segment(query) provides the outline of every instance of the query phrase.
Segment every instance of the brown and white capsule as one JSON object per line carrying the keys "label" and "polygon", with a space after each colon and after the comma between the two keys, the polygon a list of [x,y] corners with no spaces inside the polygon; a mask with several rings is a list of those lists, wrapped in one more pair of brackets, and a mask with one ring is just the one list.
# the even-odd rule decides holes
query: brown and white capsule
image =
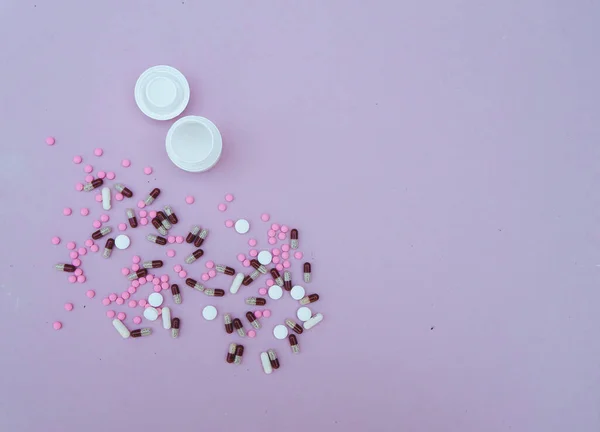
{"label": "brown and white capsule", "polygon": [[237,345],[236,343],[230,343],[228,350],[228,352],[226,358],[227,363],[233,363],[235,359],[235,356]]}
{"label": "brown and white capsule", "polygon": [[251,266],[262,274],[266,274],[268,270],[267,269],[264,265],[263,265],[256,259],[252,259],[250,262]]}
{"label": "brown and white capsule", "polygon": [[164,264],[162,260],[154,260],[150,261],[147,261],[143,262],[142,267],[148,269],[152,269],[159,268],[163,267]]}
{"label": "brown and white capsule", "polygon": [[148,274],[148,270],[144,268],[140,269],[135,272],[131,273],[127,276],[128,280],[132,281],[139,278],[144,277]]}
{"label": "brown and white capsule", "polygon": [[289,343],[290,343],[290,347],[294,355],[300,353],[300,349],[296,335],[292,334],[291,333],[288,337]]}
{"label": "brown and white capsule", "polygon": [[173,211],[171,207],[172,206],[166,205],[168,206],[164,206],[164,210],[166,215],[169,220],[173,225],[178,223],[178,219],[176,215]]}
{"label": "brown and white capsule", "polygon": [[261,327],[261,325],[257,318],[255,316],[253,312],[249,311],[246,314],[246,318],[255,329],[260,329]]}
{"label": "brown and white capsule", "polygon": [[279,369],[280,365],[276,352],[272,349],[269,349],[267,352],[269,357],[270,363],[273,369]]}
{"label": "brown and white capsule", "polygon": [[244,351],[244,346],[242,345],[237,345],[235,355],[234,364],[238,365],[241,364]]}
{"label": "brown and white capsule", "polygon": [[134,197],[133,196],[133,192],[128,188],[123,185],[123,184],[118,183],[114,185],[115,189],[124,196],[128,198]]}
{"label": "brown and white capsule", "polygon": [[166,245],[168,240],[163,237],[152,234],[148,234],[146,237],[147,240],[151,242],[155,243],[159,245]]}
{"label": "brown and white capsule", "polygon": [[308,295],[299,300],[299,303],[302,305],[306,305],[312,303],[313,303],[319,300],[319,295],[317,294],[311,294],[309,295]]}
{"label": "brown and white capsule", "polygon": [[298,249],[299,246],[298,231],[297,229],[292,229],[290,232],[290,236],[291,240],[290,245],[292,249]]}
{"label": "brown and white capsule", "polygon": [[168,234],[168,232],[157,217],[156,217],[151,220],[152,225],[156,228],[159,233],[164,236]]}
{"label": "brown and white capsule", "polygon": [[103,185],[103,179],[98,178],[94,179],[85,185],[84,186],[84,191],[91,191]]}
{"label": "brown and white capsule", "polygon": [[178,317],[174,318],[173,318],[171,322],[171,330],[172,336],[173,338],[177,338],[179,336],[180,328],[180,318],[176,318]]}
{"label": "brown and white capsule", "polygon": [[249,297],[245,299],[245,303],[248,305],[253,305],[262,306],[266,304],[266,299],[261,297]]}
{"label": "brown and white capsule", "polygon": [[127,210],[126,208],[126,215],[128,219],[129,224],[131,228],[135,228],[139,225],[138,224],[135,212],[132,208],[128,208]]}
{"label": "brown and white capsule", "polygon": [[208,230],[204,229],[202,229],[199,233],[197,238],[194,241],[194,246],[196,247],[201,247],[206,238],[208,234]]}
{"label": "brown and white capsule", "polygon": [[235,270],[232,268],[224,265],[218,264],[215,266],[215,270],[218,272],[223,273],[227,275],[231,276],[235,274]]}
{"label": "brown and white capsule", "polygon": [[270,273],[275,282],[278,286],[282,287],[284,286],[284,282],[280,274],[277,269],[274,268],[270,270]]}
{"label": "brown and white capsule", "polygon": [[303,271],[304,271],[303,275],[304,281],[305,283],[309,283],[311,280],[311,265],[309,262],[305,262],[303,266]]}
{"label": "brown and white capsule", "polygon": [[197,249],[185,258],[185,262],[188,264],[190,264],[194,262],[203,256],[203,252],[204,253],[202,249]]}
{"label": "brown and white capsule", "polygon": [[171,291],[175,304],[181,304],[182,302],[182,297],[179,288],[177,284],[172,284],[171,287]]}
{"label": "brown and white capsule", "polygon": [[222,297],[225,295],[225,291],[222,289],[205,289],[204,292],[205,295],[213,297]]}
{"label": "brown and white capsule", "polygon": [[172,225],[168,219],[166,215],[163,211],[158,211],[156,216],[166,230],[168,230],[172,228]]}
{"label": "brown and white capsule", "polygon": [[104,227],[92,233],[91,237],[95,240],[97,240],[105,236],[111,232],[113,228],[109,227]]}
{"label": "brown and white capsule", "polygon": [[243,327],[243,325],[240,319],[239,318],[235,318],[232,323],[237,332],[240,337],[245,337],[246,335],[246,333]]}
{"label": "brown and white capsule", "polygon": [[105,244],[105,246],[102,255],[105,258],[110,258],[115,242],[113,238],[108,238]]}
{"label": "brown and white capsule", "polygon": [[195,280],[191,278],[187,278],[186,281],[186,285],[198,291],[203,292],[205,291],[205,287],[201,284],[199,283]]}
{"label": "brown and white capsule", "polygon": [[141,328],[143,329],[138,329],[130,331],[130,337],[135,338],[143,337],[148,336],[152,334],[152,329],[150,328]]}
{"label": "brown and white capsule", "polygon": [[287,271],[284,271],[283,279],[284,281],[284,289],[287,291],[291,291],[293,284],[292,286],[291,272],[286,270]]}
{"label": "brown and white capsule", "polygon": [[186,238],[186,242],[189,243],[193,243],[196,239],[200,231],[200,227],[198,226],[193,226],[188,234]]}
{"label": "brown and white capsule", "polygon": [[301,325],[297,324],[297,323],[290,319],[286,319],[285,322],[288,327],[298,334],[302,334],[303,333],[303,329]]}
{"label": "brown and white capsule", "polygon": [[253,273],[245,277],[242,283],[244,286],[248,286],[249,285],[258,278],[261,274],[258,270],[255,270]]}
{"label": "brown and white capsule", "polygon": [[147,206],[152,204],[157,197],[159,196],[161,192],[160,189],[156,188],[154,188],[149,194],[144,201]]}
{"label": "brown and white capsule", "polygon": [[224,317],[224,328],[225,326],[226,333],[230,334],[233,333],[233,326],[231,316],[230,314],[225,314]]}
{"label": "brown and white capsule", "polygon": [[70,264],[58,264],[54,267],[59,271],[67,272],[71,273],[75,271],[76,269],[76,267],[74,265]]}

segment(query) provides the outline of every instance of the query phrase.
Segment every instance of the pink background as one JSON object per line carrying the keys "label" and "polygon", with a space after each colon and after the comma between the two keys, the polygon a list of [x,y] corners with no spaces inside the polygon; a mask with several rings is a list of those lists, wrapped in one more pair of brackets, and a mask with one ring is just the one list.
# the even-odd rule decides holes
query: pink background
{"label": "pink background", "polygon": [[[137,430],[352,431],[598,431],[600,387],[598,329],[600,324],[597,256],[598,108],[600,65],[597,52],[600,5],[589,1],[292,1],[127,1],[3,0],[0,5],[2,157],[0,161],[2,238],[0,322],[3,330],[0,360],[0,430],[8,432]],[[314,264],[314,290],[322,293],[323,324],[301,339],[302,355],[292,358],[286,343],[271,338],[270,327],[295,311],[291,299],[280,300],[260,337],[248,344],[243,367],[223,362],[228,340],[219,322],[206,323],[199,315],[208,298],[184,288],[181,338],[175,342],[155,324],[156,334],[143,340],[121,341],[105,316],[101,296],[127,288],[119,271],[136,251],[148,258],[159,250],[134,233],[132,249],[106,262],[97,255],[85,259],[88,284],[71,286],[51,266],[67,257],[65,246],[50,245],[52,235],[82,242],[99,212],[91,196],[73,191],[84,166],[70,163],[76,153],[99,168],[112,169],[140,195],[157,185],[182,218],[182,229],[197,221],[213,229],[206,248],[211,259],[233,264],[247,239],[226,229],[216,206],[229,191],[238,197],[225,216],[250,218],[254,235],[264,243],[266,227],[257,219],[262,211],[301,230],[303,250]],[[178,171],[166,158],[163,139],[171,123],[154,121],[141,115],[133,100],[134,81],[143,70],[154,64],[172,64],[187,76],[193,93],[185,114],[205,115],[218,125],[224,137],[224,157],[215,169],[199,176]],[[282,368],[269,377],[261,373],[257,352],[271,346],[280,352]],[[214,300],[219,309],[242,313],[241,296]],[[117,165],[123,156],[135,163],[128,172]],[[90,155],[94,146],[106,149],[101,160]],[[44,145],[46,135],[58,137],[54,148]],[[182,200],[192,193],[198,202],[190,208]],[[155,167],[155,176],[140,174],[146,164]],[[81,206],[92,207],[92,217],[77,214]],[[60,212],[68,204],[76,213],[67,219]],[[92,301],[83,294],[90,287],[99,293]],[[73,313],[63,311],[65,300],[76,304]],[[65,324],[60,332],[51,329],[56,318]],[[221,276],[213,284],[227,288],[227,279]]]}

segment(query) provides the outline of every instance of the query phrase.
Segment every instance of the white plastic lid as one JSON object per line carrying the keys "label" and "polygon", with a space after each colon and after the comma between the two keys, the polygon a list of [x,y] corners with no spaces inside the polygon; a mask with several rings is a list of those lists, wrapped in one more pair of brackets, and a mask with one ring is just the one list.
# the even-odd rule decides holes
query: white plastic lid
{"label": "white plastic lid", "polygon": [[169,157],[176,166],[188,172],[200,172],[205,171],[213,167],[218,161],[222,152],[222,137],[216,125],[206,118],[198,116],[187,116],[180,119],[173,124],[169,130],[166,137],[166,150]]}
{"label": "white plastic lid", "polygon": [[183,112],[189,102],[190,92],[189,85],[184,75],[176,69],[170,66],[162,65],[151,67],[141,74],[136,83],[134,94],[136,103],[142,112],[149,117],[158,120],[168,120],[176,117]]}

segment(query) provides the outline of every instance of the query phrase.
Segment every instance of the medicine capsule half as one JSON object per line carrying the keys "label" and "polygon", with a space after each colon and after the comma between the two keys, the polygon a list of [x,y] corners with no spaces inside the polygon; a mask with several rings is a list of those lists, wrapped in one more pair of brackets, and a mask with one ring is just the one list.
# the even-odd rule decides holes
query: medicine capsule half
{"label": "medicine capsule half", "polygon": [[103,179],[97,178],[88,183],[84,186],[84,191],[90,191],[99,187],[103,185]]}
{"label": "medicine capsule half", "polygon": [[260,329],[261,327],[261,325],[259,321],[258,321],[253,313],[254,312],[249,311],[246,313],[246,317],[252,326],[256,329]]}
{"label": "medicine capsule half", "polygon": [[168,219],[173,225],[178,223],[178,219],[176,215],[170,206],[165,206],[164,209]]}
{"label": "medicine capsule half", "polygon": [[299,246],[298,231],[297,229],[292,229],[290,232],[290,236],[291,240],[290,245],[292,249],[298,249]]}
{"label": "medicine capsule half", "polygon": [[284,289],[287,291],[291,291],[292,287],[291,272],[286,270],[287,271],[284,271],[283,279],[284,281]]}
{"label": "medicine capsule half", "polygon": [[144,277],[148,274],[148,270],[144,268],[143,268],[141,269],[140,269],[135,272],[131,273],[127,276],[130,281],[143,277]]}
{"label": "medicine capsule half", "polygon": [[59,271],[68,272],[75,272],[76,268],[74,265],[70,264],[58,264],[54,267]]}
{"label": "medicine capsule half", "polygon": [[222,289],[205,289],[204,294],[208,296],[218,297],[222,297],[225,295],[225,291]]}
{"label": "medicine capsule half", "polygon": [[193,226],[188,234],[186,238],[186,242],[189,243],[193,243],[197,237],[199,232],[200,232],[200,227],[198,226]]}
{"label": "medicine capsule half", "polygon": [[158,232],[162,235],[166,235],[169,233],[161,223],[157,217],[156,217],[151,220],[151,222],[152,224]]}
{"label": "medicine capsule half", "polygon": [[258,270],[256,270],[251,274],[249,275],[244,278],[242,283],[244,286],[248,286],[249,285],[258,278],[261,274]]}
{"label": "medicine capsule half", "polygon": [[302,298],[299,302],[302,305],[306,305],[312,303],[313,303],[319,300],[319,295],[317,294],[311,294]]}
{"label": "medicine capsule half", "polygon": [[302,326],[301,326],[292,320],[290,319],[286,319],[285,322],[288,327],[298,334],[302,334],[303,332],[303,330]]}
{"label": "medicine capsule half", "polygon": [[259,271],[260,273],[265,274],[267,273],[267,268],[263,265],[256,259],[252,259],[250,262],[251,266],[255,269]]}
{"label": "medicine capsule half", "polygon": [[230,343],[228,351],[226,358],[227,363],[233,363],[235,359],[235,356],[237,345],[236,343]]}
{"label": "medicine capsule half", "polygon": [[171,289],[171,291],[175,304],[181,304],[182,302],[182,297],[179,288],[177,284],[172,284]]}
{"label": "medicine capsule half", "polygon": [[274,268],[270,270],[270,273],[273,278],[275,282],[278,286],[283,287],[284,283],[283,279],[282,279],[280,274],[277,269]]}
{"label": "medicine capsule half", "polygon": [[201,292],[203,292],[205,291],[205,287],[201,284],[199,283],[195,280],[191,278],[187,278],[186,280],[186,284],[190,287],[197,290]]}
{"label": "medicine capsule half", "polygon": [[108,234],[112,231],[112,228],[110,227],[104,227],[94,232],[91,236],[94,240],[97,240],[103,237]]}
{"label": "medicine capsule half", "polygon": [[173,318],[172,321],[171,325],[172,335],[173,338],[177,338],[179,335],[180,323],[180,319],[178,318]]}
{"label": "medicine capsule half", "polygon": [[167,243],[167,239],[164,238],[153,234],[150,234],[146,236],[146,239],[151,242],[155,243],[159,245],[166,245]]}
{"label": "medicine capsule half", "polygon": [[311,264],[307,262],[305,262],[303,266],[304,274],[303,273],[304,278],[304,282],[309,283],[311,280]]}
{"label": "medicine capsule half", "polygon": [[235,355],[234,364],[238,365],[241,364],[244,351],[244,346],[242,345],[237,345]]}
{"label": "medicine capsule half", "polygon": [[204,229],[202,229],[199,233],[197,238],[194,241],[194,246],[198,247],[202,246],[202,245],[208,234],[208,230]]}
{"label": "medicine capsule half", "polygon": [[129,198],[133,197],[133,193],[130,189],[119,183],[118,183],[114,186],[116,190],[124,196],[128,198]]}
{"label": "medicine capsule half", "polygon": [[160,268],[163,267],[163,263],[164,264],[162,260],[154,260],[150,261],[144,261],[142,267],[148,269]]}
{"label": "medicine capsule half", "polygon": [[140,329],[137,329],[130,332],[130,336],[133,338],[143,337],[148,336],[152,334],[152,332],[151,328],[144,328]]}
{"label": "medicine capsule half", "polygon": [[131,228],[136,228],[138,225],[136,215],[133,209],[129,208],[127,209],[126,210],[126,215]]}
{"label": "medicine capsule half", "polygon": [[166,215],[163,211],[158,211],[156,216],[161,223],[164,227],[164,228],[168,230],[172,228],[172,225],[168,219]]}
{"label": "medicine capsule half", "polygon": [[288,337],[291,349],[294,354],[298,354],[300,351],[300,349],[296,335],[292,334],[291,333]]}
{"label": "medicine capsule half", "polygon": [[105,245],[102,256],[105,258],[109,258],[111,256],[112,252],[115,242],[113,238],[108,238],[105,244]]}
{"label": "medicine capsule half", "polygon": [[204,252],[203,251],[202,249],[197,249],[185,258],[185,262],[188,264],[190,264],[194,262],[198,259],[202,257]]}
{"label": "medicine capsule half", "polygon": [[280,366],[280,364],[276,353],[275,350],[271,349],[270,349],[266,352],[268,353],[270,362],[273,369],[278,369]]}
{"label": "medicine capsule half", "polygon": [[245,303],[248,305],[255,305],[262,306],[266,304],[266,300],[265,298],[257,297],[249,297],[245,299]]}
{"label": "medicine capsule half", "polygon": [[154,188],[149,194],[145,200],[145,204],[148,205],[152,204],[156,198],[160,195],[161,192],[160,189],[156,188]]}
{"label": "medicine capsule half", "polygon": [[219,265],[221,264],[217,265],[216,264],[215,270],[218,272],[226,274],[231,276],[235,274],[235,270],[233,268],[223,265]]}
{"label": "medicine capsule half", "polygon": [[245,337],[246,335],[243,325],[240,319],[239,318],[235,318],[232,323],[237,332],[240,337]]}
{"label": "medicine capsule half", "polygon": [[226,333],[230,334],[233,333],[233,326],[231,316],[230,314],[225,314],[224,317],[224,328],[225,326]]}

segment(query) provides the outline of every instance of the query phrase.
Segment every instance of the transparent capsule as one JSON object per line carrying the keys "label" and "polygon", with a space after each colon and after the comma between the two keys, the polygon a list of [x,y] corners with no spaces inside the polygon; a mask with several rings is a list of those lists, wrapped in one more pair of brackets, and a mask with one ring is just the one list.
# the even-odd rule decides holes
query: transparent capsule
{"label": "transparent capsule", "polygon": [[252,326],[253,327],[256,329],[260,329],[261,328],[261,324],[260,323],[253,313],[254,312],[249,311],[246,313],[246,317]]}
{"label": "transparent capsule", "polygon": [[312,303],[313,303],[319,300],[319,295],[317,294],[310,294],[300,299],[299,303],[302,305],[306,305]]}
{"label": "transparent capsule", "polygon": [[99,187],[103,185],[103,179],[97,178],[93,180],[85,185],[84,186],[84,191],[90,191]]}
{"label": "transparent capsule", "polygon": [[208,234],[208,230],[204,229],[202,229],[199,233],[197,238],[194,241],[194,246],[198,247],[202,246],[202,245]]}
{"label": "transparent capsule", "polygon": [[178,223],[178,219],[176,215],[173,211],[171,207],[167,205],[167,206],[164,207],[165,214],[166,214],[168,219],[173,225]]}
{"label": "transparent capsule", "polygon": [[182,302],[182,297],[179,288],[177,284],[172,284],[171,289],[171,291],[175,304],[181,304]]}
{"label": "transparent capsule", "polygon": [[298,249],[299,245],[298,234],[298,230],[296,229],[292,229],[290,232],[290,236],[291,240],[290,245],[292,249]]}
{"label": "transparent capsule", "polygon": [[230,314],[225,314],[224,317],[224,328],[225,326],[226,333],[230,334],[233,333],[233,326],[231,316]]}
{"label": "transparent capsule", "polygon": [[304,282],[309,283],[311,280],[311,264],[307,262],[305,262],[303,266],[303,271],[304,271],[303,275],[304,279]]}
{"label": "transparent capsule", "polygon": [[148,205],[152,204],[156,198],[160,195],[161,192],[160,189],[156,188],[154,188],[149,194],[145,200],[145,204]]}
{"label": "transparent capsule", "polygon": [[151,222],[152,224],[162,236],[169,234],[165,228],[158,219],[157,217],[156,217],[151,220]]}
{"label": "transparent capsule", "polygon": [[127,210],[126,208],[126,215],[131,228],[135,228],[139,225],[138,224],[135,212],[132,208],[128,208]]}
{"label": "transparent capsule", "polygon": [[189,243],[193,243],[196,239],[200,231],[200,227],[198,226],[193,226],[188,234],[186,238],[186,242]]}
{"label": "transparent capsule", "polygon": [[104,227],[94,232],[91,236],[94,240],[97,240],[103,237],[108,234],[112,231],[112,228],[110,227]]}
{"label": "transparent capsule", "polygon": [[253,305],[262,306],[266,304],[266,299],[261,297],[249,297],[245,299],[245,303],[248,305]]}
{"label": "transparent capsule", "polygon": [[287,291],[291,291],[292,287],[291,272],[286,270],[287,271],[284,271],[283,279],[284,281],[284,289]]}
{"label": "transparent capsule", "polygon": [[303,329],[302,326],[301,326],[292,320],[290,319],[286,319],[285,322],[286,325],[291,329],[298,334],[302,334],[303,333]]}
{"label": "transparent capsule", "polygon": [[154,260],[150,261],[147,261],[143,262],[142,267],[148,269],[160,268],[163,267],[163,263],[164,264],[162,260]]}
{"label": "transparent capsule", "polygon": [[111,256],[113,248],[115,244],[115,242],[113,238],[108,238],[105,244],[105,246],[102,255],[104,258],[108,258]]}
{"label": "transparent capsule", "polygon": [[263,265],[256,259],[252,259],[250,262],[252,267],[257,270],[262,274],[266,274],[268,270],[267,269],[264,265]]}
{"label": "transparent capsule", "polygon": [[119,183],[118,183],[114,185],[115,189],[124,196],[128,198],[129,198],[133,197],[133,193],[130,189]]}
{"label": "transparent capsule", "polygon": [[288,337],[288,338],[292,352],[295,354],[296,354],[300,353],[300,349],[296,335],[292,334],[291,333]]}
{"label": "transparent capsule", "polygon": [[144,328],[140,329],[137,329],[130,332],[130,336],[133,338],[143,337],[148,336],[152,334],[152,332],[151,328]]}
{"label": "transparent capsule", "polygon": [[244,286],[248,286],[249,285],[261,275],[261,273],[257,270],[256,269],[253,273],[245,277],[242,283]]}
{"label": "transparent capsule", "polygon": [[275,282],[278,286],[282,287],[284,286],[284,282],[280,274],[277,269],[274,268],[270,270],[270,273]]}
{"label": "transparent capsule", "polygon": [[235,318],[232,323],[237,332],[240,337],[245,337],[246,335],[246,333],[243,327],[243,325],[240,319],[236,318]]}
{"label": "transparent capsule", "polygon": [[172,225],[168,219],[166,215],[163,211],[158,211],[156,216],[166,230],[168,230],[172,228]]}
{"label": "transparent capsule", "polygon": [[144,268],[140,269],[135,272],[131,273],[126,277],[131,281],[142,277],[144,277],[148,274],[148,270]]}
{"label": "transparent capsule", "polygon": [[203,292],[205,291],[205,287],[201,284],[199,283],[195,280],[191,278],[187,278],[186,280],[186,284],[190,287],[197,290],[201,292]]}
{"label": "transparent capsule", "polygon": [[180,318],[176,318],[178,317],[174,318],[173,317],[171,324],[171,330],[172,336],[173,338],[177,338],[179,336],[180,322]]}
{"label": "transparent capsule", "polygon": [[218,272],[226,274],[231,276],[235,274],[235,270],[232,268],[224,265],[220,265],[220,264],[215,266],[215,270]]}
{"label": "transparent capsule", "polygon": [[205,289],[204,292],[205,295],[209,296],[218,297],[222,297],[225,295],[225,291],[222,289]]}
{"label": "transparent capsule", "polygon": [[237,345],[235,355],[234,364],[238,365],[241,364],[244,351],[244,346],[242,345]]}
{"label": "transparent capsule", "polygon": [[151,242],[155,243],[159,245],[166,245],[167,243],[167,239],[164,238],[153,234],[150,234],[146,236],[146,239]]}
{"label": "transparent capsule", "polygon": [[276,353],[275,350],[271,349],[270,348],[267,352],[269,357],[270,362],[273,369],[278,369],[280,366],[280,364]]}
{"label": "transparent capsule", "polygon": [[226,358],[227,363],[233,363],[235,359],[235,356],[237,345],[236,343],[230,343],[228,351]]}
{"label": "transparent capsule", "polygon": [[197,249],[185,258],[185,262],[188,264],[190,264],[194,262],[198,259],[203,256],[204,253],[202,249]]}
{"label": "transparent capsule", "polygon": [[70,264],[58,264],[54,267],[59,271],[68,272],[75,272],[76,268],[74,265]]}

